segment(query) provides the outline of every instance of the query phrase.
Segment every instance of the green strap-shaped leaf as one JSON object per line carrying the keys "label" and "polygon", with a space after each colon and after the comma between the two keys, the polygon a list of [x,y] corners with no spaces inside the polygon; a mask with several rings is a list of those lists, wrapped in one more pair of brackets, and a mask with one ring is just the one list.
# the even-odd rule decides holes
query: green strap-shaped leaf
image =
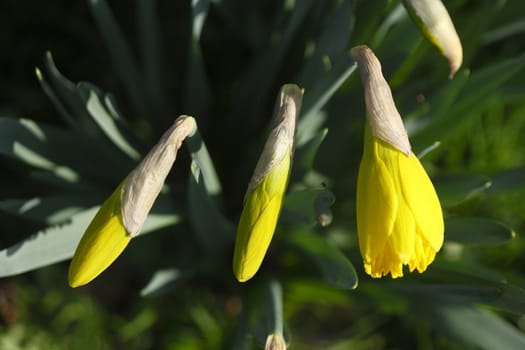
{"label": "green strap-shaped leaf", "polygon": [[86,109],[104,133],[114,145],[130,158],[137,161],[140,157],[139,152],[130,144],[121,131],[115,120],[107,109],[94,88],[91,84],[84,83],[80,83],[78,87],[80,95],[82,96],[85,102]]}
{"label": "green strap-shaped leaf", "polygon": [[201,50],[201,39],[202,29],[208,14],[209,0],[192,0],[191,12],[192,14],[192,26],[191,37],[189,41],[190,45],[187,52],[188,53],[186,74],[185,80],[186,82],[184,92],[184,108],[192,113],[199,118],[204,118],[208,116],[208,111],[211,97],[210,86],[204,67],[204,63]]}
{"label": "green strap-shaped leaf", "polygon": [[324,238],[312,233],[306,232],[297,232],[295,233],[286,235],[285,239],[298,248],[312,259],[318,267],[325,282],[337,288],[348,289],[355,289],[358,284],[358,277],[354,267],[351,262],[347,259],[343,253]]}
{"label": "green strap-shaped leaf", "polygon": [[[84,104],[77,92],[76,86],[61,73],[56,66],[50,52],[46,52],[44,60],[45,68],[45,76],[37,69],[37,76],[43,90],[68,124],[73,128],[94,138],[98,135],[98,131],[95,125],[85,109]],[[49,78],[49,84],[46,79]]]}
{"label": "green strap-shaped leaf", "polygon": [[181,281],[185,278],[184,274],[180,270],[173,268],[169,268],[156,271],[146,286],[139,292],[142,297],[157,297],[165,294],[171,291],[177,287]]}
{"label": "green strap-shaped leaf", "polygon": [[462,174],[463,175],[452,175],[433,178],[433,182],[441,202],[443,206],[458,204],[465,200],[487,191],[491,189],[493,182],[488,178],[479,176]]}
{"label": "green strap-shaped leaf", "polygon": [[[272,90],[276,84],[281,85],[287,83],[286,81],[278,80],[278,74],[284,58],[293,43],[293,41],[300,32],[301,25],[306,19],[308,14],[314,6],[315,2],[311,0],[303,0],[305,1],[287,2],[283,5],[292,5],[292,7],[283,9],[283,13],[290,17],[284,28],[273,28],[283,36],[277,42],[269,38],[257,54],[257,59],[255,59],[239,85],[239,93],[233,104],[231,116],[234,120],[231,121],[232,128],[242,124],[245,132],[249,134],[260,120],[261,115],[256,113],[266,110],[263,107],[267,100],[276,93]],[[252,111],[253,117],[247,120],[246,115],[246,111]]]}
{"label": "green strap-shaped leaf", "polygon": [[56,195],[36,197],[29,199],[8,199],[0,201],[0,209],[13,214],[22,216],[27,219],[43,222],[50,224],[57,224],[66,221],[74,214],[85,209],[93,206],[100,202],[102,198],[100,195],[89,193],[76,194]]}
{"label": "green strap-shaped leaf", "polygon": [[90,187],[89,182],[98,183],[109,183],[113,185],[125,176],[125,172],[132,168],[132,162],[122,157],[112,157],[116,154],[106,150],[105,144],[95,143],[84,135],[73,131],[68,131],[55,127],[36,122],[28,119],[0,118],[0,153],[34,167],[48,171],[57,178],[70,183],[78,184],[80,192],[83,186]]}
{"label": "green strap-shaped leaf", "polygon": [[438,330],[446,335],[451,335],[468,343],[485,350],[516,349],[521,349],[525,348],[525,335],[512,325],[500,317],[488,311],[481,310],[473,306],[434,298],[432,303],[426,302],[420,303],[414,307],[413,312],[423,316],[423,318],[434,325],[434,329]]}
{"label": "green strap-shaped leaf", "polygon": [[114,66],[123,82],[130,99],[139,115],[143,117],[148,116],[147,100],[147,95],[142,87],[142,82],[141,71],[132,52],[109,7],[105,0],[89,0],[90,9],[102,34],[101,36],[104,41],[113,61]]}
{"label": "green strap-shaped leaf", "polygon": [[474,112],[483,106],[483,100],[492,94],[506,81],[512,77],[525,66],[525,54],[505,61],[481,70],[471,75],[463,85],[461,92],[447,111],[440,109],[431,119],[427,119],[425,124],[420,128],[411,134],[411,142],[414,149],[421,149],[435,141],[440,141],[451,135],[451,130],[462,130],[457,126],[478,114]]}
{"label": "green strap-shaped leaf", "polygon": [[41,230],[28,238],[6,249],[0,251],[0,277],[15,275],[29,271],[62,261],[71,258],[76,247],[84,231],[99,208],[92,208],[73,215],[68,223],[64,223]]}
{"label": "green strap-shaped leaf", "polygon": [[147,87],[144,92],[148,94],[148,100],[152,102],[153,112],[158,114],[161,120],[165,119],[175,114],[170,109],[169,99],[166,92],[167,88],[166,80],[167,76],[165,73],[168,70],[165,64],[164,53],[162,49],[159,20],[159,15],[157,9],[157,1],[151,0],[136,0],[136,14],[137,18],[141,60],[144,71],[144,80]]}
{"label": "green strap-shaped leaf", "polygon": [[447,241],[452,241],[464,244],[479,245],[489,245],[505,243],[514,238],[516,234],[513,230],[494,220],[482,218],[471,218],[460,217],[456,218],[450,218],[446,220],[445,228],[446,226],[445,236]]}
{"label": "green strap-shaped leaf", "polygon": [[352,5],[350,1],[341,1],[335,5],[327,15],[329,19],[319,35],[315,40],[313,44],[315,50],[307,61],[299,74],[298,83],[305,88],[301,117],[297,128],[297,146],[299,147],[316,136],[326,117],[320,110],[346,80],[356,67],[347,50],[353,28],[353,20]]}
{"label": "green strap-shaped leaf", "polygon": [[[0,251],[0,277],[15,275],[36,269],[71,258],[83,233],[100,207],[94,207],[76,213],[71,216],[68,221],[44,229],[32,235],[26,239],[10,247]],[[149,233],[165,227],[173,225],[179,221],[180,217],[172,211],[169,214],[159,213],[156,207],[148,217],[142,230],[141,234]]]}
{"label": "green strap-shaped leaf", "polygon": [[220,210],[212,194],[207,189],[205,185],[206,181],[203,175],[203,171],[198,166],[194,160],[191,164],[191,172],[189,180],[188,195],[188,213],[191,225],[197,234],[202,245],[207,248],[208,252],[217,252],[219,247],[224,247],[225,243],[231,240],[234,236],[235,229],[231,223],[226,219]]}
{"label": "green strap-shaped leaf", "polygon": [[488,191],[491,192],[495,192],[509,190],[523,187],[525,184],[525,167],[521,167],[513,169],[507,170],[494,175],[492,178],[492,184]]}
{"label": "green strap-shaped leaf", "polygon": [[287,194],[285,198],[281,215],[279,219],[280,222],[289,225],[305,225],[313,227],[317,224],[324,226],[322,221],[324,217],[331,214],[330,209],[335,201],[335,197],[333,193],[329,191],[321,189],[304,189],[302,190],[296,190]]}
{"label": "green strap-shaped leaf", "polygon": [[342,52],[332,58],[326,56],[315,58],[320,60],[318,69],[315,76],[315,80],[300,82],[305,88],[301,117],[297,127],[296,138],[297,147],[299,147],[315,137],[318,132],[325,118],[320,112],[322,108],[352,73],[356,69],[356,64],[351,58],[349,52]]}

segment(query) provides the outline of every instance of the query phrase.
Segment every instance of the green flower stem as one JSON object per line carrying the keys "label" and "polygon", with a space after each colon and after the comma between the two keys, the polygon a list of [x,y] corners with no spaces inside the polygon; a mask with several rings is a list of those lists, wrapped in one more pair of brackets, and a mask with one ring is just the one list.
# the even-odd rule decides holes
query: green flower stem
{"label": "green flower stem", "polygon": [[281,284],[277,281],[274,280],[269,283],[269,289],[271,298],[273,315],[273,334],[278,334],[283,335],[284,329],[283,314],[282,293],[282,289]]}

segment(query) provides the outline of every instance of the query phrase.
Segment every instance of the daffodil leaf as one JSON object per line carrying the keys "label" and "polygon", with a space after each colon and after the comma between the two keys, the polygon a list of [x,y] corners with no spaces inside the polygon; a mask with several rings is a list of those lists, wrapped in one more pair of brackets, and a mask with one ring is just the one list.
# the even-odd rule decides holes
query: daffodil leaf
{"label": "daffodil leaf", "polygon": [[464,244],[477,245],[490,245],[506,243],[507,242],[515,237],[515,232],[511,229],[498,222],[490,219],[480,218],[471,218],[460,217],[456,218],[451,218],[446,221],[446,230],[445,234],[446,240]]}
{"label": "daffodil leaf", "polygon": [[428,303],[428,299],[422,300],[415,304],[412,310],[415,314],[419,315],[433,324],[434,328],[441,331],[446,335],[455,337],[482,349],[488,350],[509,349],[520,349],[525,347],[525,335],[500,317],[495,314],[485,310],[481,310],[473,306],[460,303],[444,298],[435,297],[432,303]]}
{"label": "daffodil leaf", "polygon": [[301,146],[297,147],[295,152],[294,159],[294,170],[292,173],[292,183],[294,179],[302,180],[307,173],[312,170],[314,163],[315,158],[321,144],[325,138],[328,132],[328,129],[323,129]]}
{"label": "daffodil leaf", "polygon": [[208,13],[209,4],[209,0],[201,0],[199,1],[192,1],[191,11],[192,17],[192,29],[191,44],[188,51],[188,55],[185,79],[186,83],[183,100],[184,108],[200,118],[204,118],[208,116],[208,112],[210,101],[210,85],[204,67],[204,63],[202,58],[201,45],[201,37],[202,29]]}
{"label": "daffodil leaf", "polygon": [[331,215],[330,209],[336,199],[332,192],[321,189],[305,189],[293,191],[287,194],[284,201],[283,208],[280,219],[279,219],[281,223],[292,224],[314,225],[321,222],[323,217]]}
{"label": "daffodil leaf", "polygon": [[315,41],[315,49],[314,54],[320,56],[337,54],[347,49],[354,25],[353,3],[349,0],[344,0],[336,3],[333,7],[327,16],[331,19],[326,25],[322,26],[322,30]]}
{"label": "daffodil leaf", "polygon": [[77,130],[81,130],[88,135],[95,135],[97,131],[95,125],[85,109],[84,104],[77,92],[76,86],[61,73],[56,66],[50,52],[46,52],[44,60],[47,76],[50,81],[50,85],[38,70],[37,76],[44,91],[69,125]]}
{"label": "daffodil leaf", "polygon": [[[89,6],[97,25],[102,34],[101,37],[104,40],[113,61],[115,69],[124,83],[123,85],[126,89],[129,96],[138,114],[143,117],[148,115],[144,96],[147,96],[142,89],[141,77],[139,72],[141,72],[132,52],[126,41],[124,36],[116,21],[110,8],[105,0],[89,0]],[[155,116],[162,120],[163,116]]]}
{"label": "daffodil leaf", "polygon": [[142,297],[157,297],[165,294],[171,291],[176,288],[185,277],[183,273],[179,270],[174,268],[169,268],[156,271],[146,286],[139,292]]}
{"label": "daffodil leaf", "polygon": [[219,210],[217,203],[210,194],[206,188],[204,176],[202,171],[196,162],[192,162],[191,169],[191,173],[189,178],[188,197],[188,211],[190,222],[204,247],[210,252],[223,244],[233,237],[235,230],[231,223],[227,220]]}
{"label": "daffodil leaf", "polygon": [[358,277],[354,267],[350,261],[345,256],[342,252],[324,238],[312,233],[302,231],[286,235],[285,239],[296,247],[314,261],[318,268],[325,282],[334,287],[344,289],[356,289],[358,282]]}
{"label": "daffodil leaf", "polygon": [[165,73],[168,69],[163,58],[164,54],[161,43],[159,16],[157,9],[158,1],[144,0],[140,0],[136,2],[136,12],[138,28],[138,36],[140,47],[140,55],[144,70],[144,79],[147,86],[144,92],[148,93],[148,97],[152,104],[153,110],[161,116],[169,116],[175,114],[170,109],[167,94],[168,91],[166,82],[167,76]]}
{"label": "daffodil leaf", "polygon": [[498,297],[491,300],[487,300],[483,301],[483,303],[502,310],[513,313],[518,314],[525,314],[525,289],[522,287],[508,283],[501,283],[498,287],[499,293]]}
{"label": "daffodil leaf", "polygon": [[[294,39],[301,35],[301,26],[308,17],[310,11],[316,2],[312,0],[285,2],[283,12],[287,20],[283,24],[279,23],[273,27],[271,31],[275,33],[279,33],[279,40],[272,40],[275,38],[270,36],[262,40],[257,37],[256,50],[256,58],[251,65],[247,68],[247,72],[238,85],[238,97],[234,100],[232,118],[232,125],[244,125],[243,131],[248,134],[256,127],[255,123],[260,121],[261,115],[254,114],[254,116],[246,120],[246,111],[253,111],[253,113],[260,111],[265,111],[264,105],[268,98],[273,98],[275,84],[280,84],[287,83],[278,76],[284,58],[294,43]],[[244,32],[244,29],[238,28],[239,32]],[[261,46],[261,41],[264,42]]]}
{"label": "daffodil leaf", "polygon": [[492,280],[472,280],[462,279],[460,284],[437,284],[433,283],[415,284],[391,285],[390,287],[396,290],[401,291],[410,296],[416,295],[419,293],[428,294],[423,298],[445,297],[456,302],[473,304],[473,303],[491,306],[500,310],[516,314],[520,314],[525,313],[525,289],[514,284]]}
{"label": "daffodil leaf", "polygon": [[349,52],[343,52],[332,58],[327,56],[311,59],[319,59],[319,66],[315,77],[304,77],[298,79],[299,83],[305,88],[305,93],[303,101],[301,116],[297,128],[296,140],[298,147],[306,143],[317,135],[320,127],[326,117],[320,112],[323,107],[347,79],[356,70],[356,64],[351,58]]}
{"label": "daffodil leaf", "polygon": [[[357,15],[355,20],[359,21],[362,17],[367,19],[355,27],[355,31],[352,36],[352,45],[360,45],[370,40],[370,38],[374,38],[374,41],[379,45],[383,43],[386,32],[384,31],[379,32],[378,28],[382,27],[382,21],[385,21],[385,14],[390,13],[394,6],[398,6],[398,3],[387,0],[376,0],[378,1],[370,2],[366,1],[357,3],[354,4],[354,11]],[[379,33],[383,35],[380,36],[376,35]],[[379,36],[376,39],[375,36]]]}
{"label": "daffodil leaf", "polygon": [[67,220],[74,214],[84,209],[89,208],[99,203],[102,197],[98,195],[90,193],[84,193],[80,194],[54,195],[37,197],[27,199],[8,199],[0,201],[0,208],[5,211],[13,214],[22,216],[27,219],[43,222],[50,224],[55,224],[63,222]]}
{"label": "daffodil leaf", "polygon": [[[377,53],[384,52],[396,53],[400,51],[408,51],[420,40],[417,40],[417,33],[413,30],[413,26],[407,20],[407,14],[402,5],[398,4],[390,10],[386,17],[382,20],[381,24],[376,26],[376,29],[372,36],[369,47],[373,48],[377,48]],[[413,55],[410,55],[407,60],[413,61]],[[396,40],[400,37],[403,37],[403,41]]]}
{"label": "daffodil leaf", "polygon": [[86,109],[104,133],[114,145],[130,158],[137,161],[140,157],[139,152],[134,148],[122,133],[122,125],[118,125],[117,121],[111,114],[101,100],[102,91],[88,83],[80,83],[78,86],[79,94],[81,95],[85,102]]}
{"label": "daffodil leaf", "polygon": [[[454,82],[446,86],[443,94],[447,96],[447,103],[454,102],[453,108],[442,109],[447,104],[433,103],[433,105],[439,106],[437,111],[432,111],[433,116],[432,119],[424,119],[418,130],[412,133],[411,141],[414,149],[421,149],[430,143],[437,141],[441,141],[452,135],[451,130],[462,130],[458,126],[463,124],[468,120],[478,115],[475,111],[484,106],[483,102],[487,97],[491,95],[505,82],[521,70],[525,65],[525,55],[521,55],[483,69],[474,73],[466,79],[466,75],[459,74],[454,78]],[[455,95],[447,91],[458,91],[452,87],[462,87],[461,92]],[[460,83],[454,83],[457,78]]]}
{"label": "daffodil leaf", "polygon": [[203,185],[208,195],[212,196],[214,201],[219,201],[221,192],[222,190],[220,181],[216,172],[215,167],[205,144],[198,130],[196,130],[193,134],[184,139],[194,163],[192,170],[199,171],[199,176],[202,176],[203,180],[201,185]]}
{"label": "daffodil leaf", "polygon": [[482,43],[485,45],[489,45],[506,39],[512,36],[521,34],[521,33],[525,32],[525,19],[521,18],[510,23],[506,22],[498,27],[490,30],[485,33],[481,38]]}
{"label": "daffodil leaf", "polygon": [[[112,157],[114,153],[108,152],[102,144],[94,143],[83,134],[36,122],[28,119],[0,118],[0,153],[34,167],[50,172],[56,177],[70,183],[90,187],[86,182],[101,183],[114,183],[121,180],[132,164],[123,157]],[[111,171],[103,171],[99,169],[111,169]],[[96,168],[93,164],[97,164]]]}
{"label": "daffodil leaf", "polygon": [[444,206],[458,204],[465,200],[487,191],[491,189],[493,183],[491,180],[485,177],[465,174],[451,175],[439,177],[432,179],[441,202]]}
{"label": "daffodil leaf", "polygon": [[518,168],[512,169],[501,172],[493,176],[491,180],[492,184],[488,191],[491,192],[495,192],[509,190],[525,186],[525,167],[520,167]]}
{"label": "daffodil leaf", "polygon": [[190,169],[188,192],[188,211],[190,222],[198,236],[202,244],[211,251],[231,238],[235,230],[231,223],[225,218],[219,207],[220,203],[222,188],[213,163],[199,132],[196,130],[193,135],[188,136],[185,141],[192,158]]}
{"label": "daffodil leaf", "polygon": [[76,247],[84,231],[97,211],[97,207],[76,213],[72,216],[69,222],[55,225],[42,230],[22,241],[6,249],[0,251],[0,277],[15,275],[29,271],[62,261],[71,258]]}
{"label": "daffodil leaf", "polygon": [[[39,231],[22,241],[12,246],[0,251],[0,277],[15,275],[36,269],[71,258],[83,233],[88,226],[95,215],[98,211],[99,207],[94,207],[79,211],[70,216],[68,220],[48,227]],[[156,206],[146,221],[142,230],[141,234],[152,232],[164,227],[173,225],[179,221],[180,217],[172,210],[167,214],[163,214],[159,207],[165,208],[165,206]]]}

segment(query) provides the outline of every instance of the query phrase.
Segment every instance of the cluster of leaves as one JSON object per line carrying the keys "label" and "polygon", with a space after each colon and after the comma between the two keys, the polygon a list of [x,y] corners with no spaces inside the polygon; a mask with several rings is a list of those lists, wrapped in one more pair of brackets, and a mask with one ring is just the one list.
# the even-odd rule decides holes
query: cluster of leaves
{"label": "cluster of leaves", "polygon": [[[57,315],[50,332],[60,337],[60,328],[75,335],[62,343],[33,332],[50,348],[64,346],[105,348],[124,345],[129,348],[248,349],[264,342],[265,337],[284,321],[293,334],[294,349],[407,347],[430,348],[435,344],[447,348],[515,349],[524,347],[525,281],[523,241],[510,226],[524,229],[523,204],[516,203],[525,186],[520,130],[525,130],[524,86],[525,42],[515,42],[523,27],[524,4],[520,0],[470,2],[459,0],[446,2],[464,46],[464,67],[453,80],[447,80],[447,64],[422,37],[398,1],[317,1],[310,0],[258,2],[193,0],[169,29],[187,35],[177,48],[177,68],[167,63],[156,1],[135,0],[137,43],[131,46],[105,0],[92,0],[88,3],[126,95],[119,101],[90,82],[71,83],[57,68],[49,52],[44,59],[44,69],[36,72],[41,87],[65,122],[64,128],[8,116],[0,117],[0,154],[27,166],[27,182],[40,189],[38,196],[1,200],[0,209],[44,225],[43,229],[0,252],[0,277],[16,275],[70,259],[82,233],[100,205],[180,113],[194,115],[212,158],[198,169],[186,158],[178,159],[166,187],[156,203],[142,233],[156,233],[135,238],[121,258],[86,290],[108,309],[127,310],[119,319],[86,298],[61,300],[51,293],[48,301],[20,292],[22,301]],[[422,159],[433,178],[446,213],[445,247],[428,271],[398,280],[372,280],[362,273],[355,232],[355,184],[361,150],[364,115],[363,93],[348,48],[362,43],[371,46],[381,60],[416,153],[440,143]],[[273,102],[281,85],[290,81],[305,88],[292,177],[276,235],[260,272],[253,280],[241,285],[231,275],[231,258],[236,223],[247,184],[270,125]],[[12,328],[5,338],[7,342],[31,336],[31,330]],[[85,340],[88,319],[96,325],[97,344]],[[66,285],[66,273],[45,275],[57,283]],[[26,348],[33,348],[33,341],[25,341]]]}

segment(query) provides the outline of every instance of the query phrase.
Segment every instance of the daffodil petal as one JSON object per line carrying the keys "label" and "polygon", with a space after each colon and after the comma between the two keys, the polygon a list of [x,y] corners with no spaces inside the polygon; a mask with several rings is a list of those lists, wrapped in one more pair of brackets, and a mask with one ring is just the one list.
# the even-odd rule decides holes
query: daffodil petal
{"label": "daffodil petal", "polygon": [[403,169],[403,176],[400,177],[401,182],[402,194],[408,204],[410,202],[410,208],[416,220],[416,224],[420,233],[426,242],[436,251],[440,249],[443,243],[443,238],[444,226],[443,215],[439,199],[432,183],[425,170],[416,156],[412,154],[410,157],[400,157],[400,168]]}
{"label": "daffodil petal", "polygon": [[436,252],[439,251],[442,246],[444,238],[443,234],[444,230],[444,226],[443,215],[439,200],[432,183],[417,157],[413,156],[402,160],[405,175],[402,179],[403,196],[410,205],[410,208],[416,219],[416,236],[414,242],[414,251],[411,259],[408,264],[411,271],[416,269],[420,272],[425,271],[428,265],[434,260]]}
{"label": "daffodil petal", "polygon": [[400,152],[385,142],[379,139],[375,139],[377,149],[380,161],[384,162],[386,167],[391,175],[393,180],[393,185],[396,192],[395,196],[398,198],[398,207],[396,212],[395,222],[389,238],[391,242],[391,246],[399,261],[403,264],[407,263],[413,252],[413,248],[416,226],[414,216],[409,206],[410,202],[406,201],[404,197],[398,193],[403,187],[402,179],[406,179],[405,169],[403,167],[403,160],[409,157],[405,154]]}
{"label": "daffodil petal", "polygon": [[123,225],[121,211],[121,199],[122,185],[120,185],[108,199],[104,202],[91,223],[86,230],[78,245],[69,268],[68,279],[71,287],[78,287],[87,284],[96,277],[110,265],[123,251],[131,239]]}
{"label": "daffodil petal", "polygon": [[369,264],[374,260],[383,252],[389,236],[392,231],[398,209],[398,202],[393,180],[388,169],[383,162],[379,158],[375,138],[371,134],[367,127],[365,134],[365,147],[359,170],[358,177],[356,205],[358,235],[360,248],[365,264]]}

